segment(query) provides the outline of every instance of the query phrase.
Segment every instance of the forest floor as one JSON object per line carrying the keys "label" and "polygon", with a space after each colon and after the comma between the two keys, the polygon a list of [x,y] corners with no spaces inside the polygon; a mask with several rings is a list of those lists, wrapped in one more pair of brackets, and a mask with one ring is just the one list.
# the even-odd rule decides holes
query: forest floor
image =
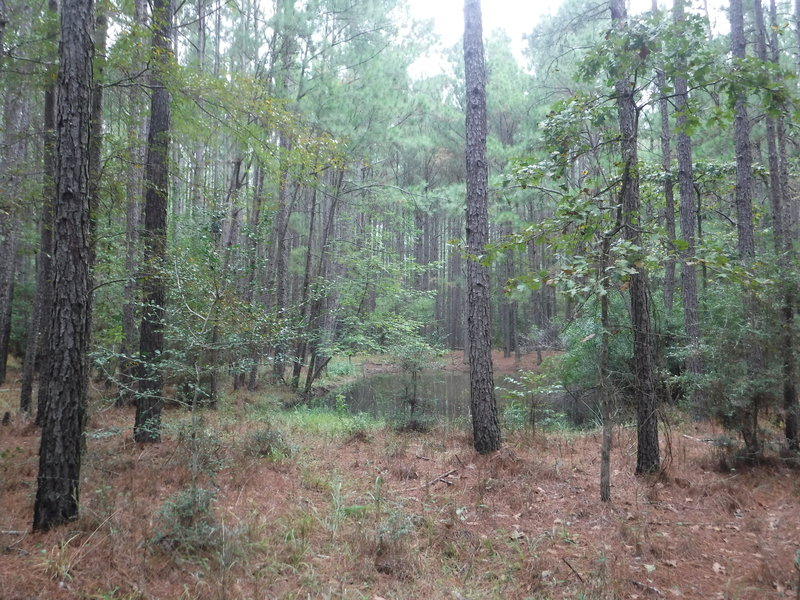
{"label": "forest floor", "polygon": [[401,432],[364,418],[305,408],[281,409],[287,394],[276,390],[252,394],[231,392],[217,411],[166,410],[163,443],[141,447],[131,440],[132,409],[117,409],[93,397],[82,474],[80,520],[46,533],[29,532],[37,469],[38,433],[34,425],[12,412],[17,400],[13,378],[0,389],[0,412],[11,411],[11,422],[0,429],[0,600],[325,598],[382,599],[633,599],[637,598],[738,599],[797,598],[798,572],[792,563],[800,544],[800,477],[777,457],[757,467],[730,469],[729,450],[710,442],[723,434],[714,424],[683,422],[673,415],[671,428],[662,430],[663,473],[648,477],[634,477],[636,437],[634,428],[620,425],[614,431],[612,503],[599,502],[599,432],[506,432],[503,450],[488,456],[476,455],[462,427],[438,428],[425,433]]}

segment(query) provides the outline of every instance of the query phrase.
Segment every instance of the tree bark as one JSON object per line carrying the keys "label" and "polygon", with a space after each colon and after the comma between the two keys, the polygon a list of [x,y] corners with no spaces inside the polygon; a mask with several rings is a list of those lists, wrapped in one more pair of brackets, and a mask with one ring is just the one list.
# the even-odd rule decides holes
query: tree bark
{"label": "tree bark", "polygon": [[[673,248],[672,243],[676,238],[674,192],[674,183],[671,172],[671,139],[668,104],[667,99],[661,91],[662,96],[659,100],[659,108],[661,123],[662,168],[664,172],[665,224],[670,248]],[[672,310],[674,299],[675,277],[675,260],[671,252],[665,263],[664,302],[665,308],[668,312]],[[666,87],[666,76],[662,69],[657,70],[657,82],[660,91]]]}
{"label": "tree bark", "polygon": [[[750,127],[746,106],[746,91],[737,91],[734,100],[734,140],[737,172],[735,194],[739,260],[746,265],[751,264],[755,256],[755,247],[752,211],[752,153],[750,145]],[[758,396],[754,394],[745,407],[740,410],[737,416],[742,436],[749,455],[754,458],[760,456],[761,448],[758,432]],[[731,48],[735,62],[746,58],[746,43],[742,0],[730,0]],[[756,328],[758,308],[751,294],[745,291],[743,300],[745,318],[748,327]],[[750,370],[755,374],[761,362],[761,352],[753,345],[746,353],[745,360]],[[740,65],[734,63],[734,69],[743,69]]]}
{"label": "tree bark", "polygon": [[468,302],[467,327],[469,336],[470,398],[474,447],[480,453],[486,453],[500,449],[501,439],[494,388],[491,350],[490,289],[488,268],[480,263],[478,257],[484,254],[488,240],[488,165],[486,155],[486,118],[485,71],[482,32],[481,0],[465,0],[464,7],[465,24],[464,41],[464,53],[467,101],[466,116],[467,221],[466,228],[467,251],[470,255],[467,265],[467,282]]}
{"label": "tree bark", "polygon": [[[696,250],[695,224],[697,209],[697,202],[694,184],[692,157],[692,142],[687,130],[688,124],[689,100],[686,77],[678,76],[675,80],[675,101],[678,177],[680,197],[679,211],[681,238],[684,244],[680,252],[681,270],[681,294],[684,318],[684,329],[689,347],[689,351],[685,365],[687,373],[691,376],[697,377],[702,374],[702,360],[699,349],[700,329],[696,272],[693,264]],[[684,0],[674,0],[674,21],[679,25],[685,21]],[[697,394],[693,393],[692,398],[696,409],[698,401]]]}
{"label": "tree bark", "polygon": [[[785,131],[783,116],[786,106],[769,107],[779,112],[777,117],[769,113],[765,116],[769,171],[769,194],[773,227],[773,241],[779,267],[783,273],[790,272],[793,255],[793,245],[787,231],[791,223],[789,203]],[[782,364],[785,438],[790,449],[800,450],[798,439],[798,401],[795,380],[794,331],[795,295],[792,282],[787,280],[779,284],[781,288],[781,340],[780,349]],[[770,4],[771,46],[771,56],[767,51],[767,30],[761,0],[754,0],[757,37],[757,55],[761,62],[779,64],[778,40],[777,33],[778,27],[775,2],[771,0]]]}
{"label": "tree bark", "polygon": [[[631,321],[633,332],[633,359],[635,364],[637,417],[637,455],[636,474],[655,473],[660,467],[660,453],[658,435],[657,393],[655,377],[655,342],[650,319],[646,272],[640,258],[633,260],[636,271],[630,278]],[[623,169],[620,194],[623,217],[623,235],[634,247],[641,248],[642,242],[639,220],[640,202],[637,141],[638,133],[638,109],[634,99],[635,85],[626,75],[615,82],[615,87],[621,138],[621,148]],[[624,0],[611,0],[611,17],[615,27],[621,27],[627,16]]]}
{"label": "tree bark", "polygon": [[165,261],[166,257],[166,225],[169,178],[168,164],[170,143],[170,98],[164,82],[167,75],[166,70],[171,59],[171,35],[173,11],[171,0],[153,0],[153,59],[150,84],[152,89],[145,175],[144,238],[144,267],[145,275],[143,284],[144,306],[140,330],[139,359],[139,388],[134,433],[135,442],[160,442],[162,399],[162,377],[160,364],[164,350],[164,336],[163,325],[166,301]]}
{"label": "tree bark", "polygon": [[599,273],[601,289],[600,303],[601,307],[601,345],[599,363],[599,400],[601,409],[602,429],[600,480],[600,498],[602,502],[609,502],[611,498],[611,452],[613,439],[612,400],[609,382],[609,333],[610,329],[609,316],[607,282],[605,269],[611,241],[609,237],[605,237],[603,241],[602,268]]}
{"label": "tree bark", "polygon": [[[752,153],[750,145],[750,125],[746,105],[746,93],[740,91],[736,94],[734,108],[734,132],[735,152],[737,168],[735,192],[735,200],[737,216],[738,250],[741,259],[748,261],[754,257],[755,249],[752,209]],[[742,0],[730,0],[731,45],[733,58],[741,61],[746,55],[746,46]]]}
{"label": "tree bark", "polygon": [[[0,328],[0,384],[4,382],[6,377],[6,365],[10,341],[13,293],[16,274],[17,254],[21,232],[21,220],[22,200],[20,196],[21,187],[24,181],[23,173],[26,157],[26,140],[30,117],[30,105],[28,90],[22,89],[11,89],[6,94],[3,115],[3,153],[0,159],[0,258]],[[25,71],[27,66],[19,66]]]}
{"label": "tree bark", "polygon": [[45,530],[78,517],[79,487],[88,368],[90,289],[89,187],[88,178],[92,80],[92,0],[65,0],[62,4],[56,159],[56,197],[54,209],[54,258],[53,305],[46,396],[46,403],[39,455],[39,466],[33,523],[34,530]]}

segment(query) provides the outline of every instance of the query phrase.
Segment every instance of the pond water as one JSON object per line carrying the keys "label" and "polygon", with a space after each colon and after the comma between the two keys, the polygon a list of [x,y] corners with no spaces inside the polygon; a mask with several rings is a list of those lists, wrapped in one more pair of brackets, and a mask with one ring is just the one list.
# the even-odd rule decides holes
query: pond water
{"label": "pond water", "polygon": [[[329,394],[324,401],[331,407],[336,405],[336,397],[342,395],[350,413],[365,413],[375,417],[391,420],[408,419],[411,415],[411,404],[409,400],[413,395],[414,384],[410,375],[402,373],[381,373],[362,378]],[[468,421],[470,413],[469,373],[455,372],[431,371],[418,374],[416,385],[417,402],[414,408],[414,417],[441,421],[451,424]],[[566,394],[551,394],[538,401],[552,413],[561,413],[569,425],[576,427],[592,426],[597,414],[591,401],[574,398]],[[506,380],[513,376],[495,374],[496,387],[514,387]],[[499,391],[497,395],[499,408],[502,414],[505,403]]]}

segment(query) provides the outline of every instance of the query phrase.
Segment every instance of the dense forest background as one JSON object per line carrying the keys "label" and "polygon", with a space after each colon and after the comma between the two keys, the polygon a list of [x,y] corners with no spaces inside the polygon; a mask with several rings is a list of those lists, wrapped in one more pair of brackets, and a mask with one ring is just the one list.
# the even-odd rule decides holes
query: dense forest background
{"label": "dense forest background", "polygon": [[[156,274],[167,286],[165,378],[213,400],[223,375],[253,390],[266,373],[307,395],[332,356],[390,352],[403,357],[465,347],[464,158],[464,87],[461,48],[452,48],[440,75],[411,78],[410,69],[433,41],[431,24],[414,22],[401,2],[232,3],[203,1],[176,6],[167,44],[154,44],[150,11],[144,3],[96,5],[91,174],[92,360],[96,373],[120,384],[121,402],[130,401],[146,288]],[[608,298],[609,366],[617,390],[630,383],[629,285],[644,269],[658,380],[666,395],[736,421],[781,401],[794,379],[794,248],[798,210],[793,185],[797,150],[793,139],[798,43],[795,15],[785,3],[744,3],[739,41],[711,27],[702,6],[640,14],[610,33],[607,6],[568,2],[530,30],[525,65],[514,58],[508,37],[495,32],[486,40],[491,246],[481,258],[492,270],[493,342],[507,354],[566,344],[575,360],[568,376],[589,386],[597,379],[601,298]],[[3,32],[3,193],[0,353],[26,359],[23,407],[28,406],[33,375],[47,350],[50,269],[53,102],[58,22],[55,4],[9,2]],[[143,244],[146,154],[152,91],[167,90],[172,118],[168,121],[166,246],[158,262]],[[620,152],[616,86],[623,75],[633,87],[641,203],[635,235],[622,234]]]}
{"label": "dense forest background", "polygon": [[[78,368],[105,390],[105,404],[136,408],[135,441],[159,442],[164,398],[193,408],[219,407],[228,393],[284,386],[295,405],[313,405],[319,381],[336,360],[385,354],[414,376],[448,350],[469,353],[467,272],[476,262],[490,271],[491,341],[507,358],[558,350],[539,375],[521,375],[505,393],[512,400],[564,393],[595,408],[603,439],[601,497],[610,500],[609,461],[614,423],[636,422],[636,474],[660,472],[659,425],[674,408],[695,421],[711,420],[727,432],[715,442],[749,465],[798,451],[797,343],[798,145],[796,133],[800,63],[800,2],[733,0],[712,28],[707,3],[673,2],[630,16],[624,2],[566,1],[530,29],[522,62],[502,31],[484,35],[490,244],[468,248],[465,210],[467,85],[461,44],[446,50],[440,71],[431,76],[418,66],[436,40],[432,23],[415,21],[403,0],[233,0],[64,2],[0,0],[0,91],[3,107],[0,153],[0,384],[9,364],[19,382],[19,409],[45,427],[62,422],[57,399],[74,392],[76,412],[68,417],[83,431],[85,390],[65,390],[53,349],[74,338]],[[75,214],[64,210],[66,168],[85,159],[85,174],[74,183],[87,197],[84,253],[59,255],[59,237]],[[87,62],[74,59],[62,34],[82,29]],[[90,301],[68,326],[57,316],[77,293]],[[61,135],[82,118],[89,124],[71,151]],[[49,516],[34,519],[45,530]]]}
{"label": "dense forest background", "polygon": [[[707,7],[675,5],[628,18],[622,5],[609,22],[608,5],[566,2],[531,30],[522,65],[504,34],[495,32],[485,39],[491,244],[477,255],[464,251],[464,71],[459,47],[451,49],[439,75],[409,75],[434,40],[431,23],[414,22],[404,4],[395,2],[198,2],[175,5],[99,2],[94,8],[94,56],[88,177],[90,212],[91,363],[94,374],[118,385],[120,404],[132,402],[144,380],[175,385],[186,401],[215,403],[223,377],[253,391],[263,380],[288,384],[305,400],[332,357],[384,352],[420,364],[442,349],[465,349],[466,265],[477,260],[491,269],[492,342],[507,354],[566,347],[561,382],[608,396],[645,396],[649,412],[663,399],[720,419],[742,437],[751,456],[760,454],[758,412],[779,409],[790,448],[797,448],[795,244],[797,239],[794,124],[800,32],[792,6],[732,1],[727,32],[711,30]],[[21,407],[30,411],[33,377],[46,361],[52,316],[54,141],[58,20],[57,3],[3,4],[3,259],[0,265],[0,379],[9,354],[24,360]]]}

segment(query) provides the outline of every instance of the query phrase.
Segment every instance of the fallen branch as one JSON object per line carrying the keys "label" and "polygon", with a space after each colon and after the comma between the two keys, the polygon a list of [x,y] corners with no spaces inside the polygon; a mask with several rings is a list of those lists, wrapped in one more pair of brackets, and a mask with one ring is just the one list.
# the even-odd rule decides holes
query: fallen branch
{"label": "fallen branch", "polygon": [[453,482],[446,479],[448,477],[453,474],[457,472],[457,469],[452,469],[447,472],[436,477],[428,482],[426,485],[430,486],[440,481],[444,482],[448,485],[453,485]]}
{"label": "fallen branch", "polygon": [[634,580],[630,580],[633,585],[647,591],[654,593],[660,597],[665,597],[663,593],[655,587],[649,586],[640,582]]}
{"label": "fallen branch", "polygon": [[576,576],[578,579],[582,584],[584,583],[584,579],[583,578],[580,574],[569,562],[565,557],[562,557],[562,561],[569,567]]}
{"label": "fallen branch", "polygon": [[682,434],[682,437],[689,439],[693,441],[710,444],[714,444],[716,440],[712,439],[709,439],[699,438],[687,435],[688,434]]}
{"label": "fallen branch", "polygon": [[24,535],[28,532],[24,530],[0,530],[0,534],[9,535]]}

